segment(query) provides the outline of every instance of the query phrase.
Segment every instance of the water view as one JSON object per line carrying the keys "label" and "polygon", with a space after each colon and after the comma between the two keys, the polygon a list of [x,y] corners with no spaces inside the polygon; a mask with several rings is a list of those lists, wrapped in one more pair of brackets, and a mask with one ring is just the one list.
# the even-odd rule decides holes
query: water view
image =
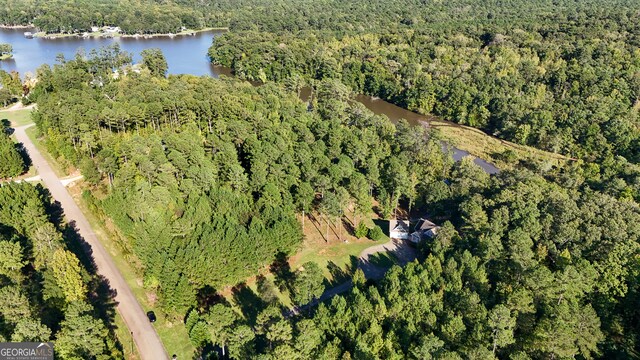
{"label": "water view", "polygon": [[8,71],[16,70],[21,74],[28,72],[35,73],[35,69],[44,63],[54,64],[58,55],[62,54],[67,59],[73,58],[79,49],[84,49],[87,53],[91,50],[117,43],[124,50],[133,54],[135,63],[140,60],[140,52],[145,49],[152,48],[160,48],[167,59],[170,74],[178,74],[185,73],[197,75],[208,75],[216,77],[220,74],[229,74],[228,69],[217,67],[210,64],[206,55],[214,37],[220,35],[224,31],[213,31],[201,32],[191,36],[186,36],[142,38],[91,38],[71,37],[56,39],[49,39],[39,38],[27,39],[23,33],[27,31],[36,31],[33,29],[24,28],[20,29],[0,29],[0,43],[10,43],[13,47],[13,59],[0,62],[0,69]]}

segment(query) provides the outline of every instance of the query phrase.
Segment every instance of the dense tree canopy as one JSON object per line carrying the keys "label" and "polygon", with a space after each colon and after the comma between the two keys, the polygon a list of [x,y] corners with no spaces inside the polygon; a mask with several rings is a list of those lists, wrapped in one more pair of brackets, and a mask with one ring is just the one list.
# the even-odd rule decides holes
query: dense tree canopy
{"label": "dense tree canopy", "polygon": [[4,126],[0,125],[0,179],[5,178],[11,178],[22,174],[25,170],[25,164],[22,157],[18,151],[17,146],[8,135]]}
{"label": "dense tree canopy", "polygon": [[[312,312],[295,317],[286,317],[272,308],[279,303],[262,296],[264,303],[256,319],[229,316],[224,302],[202,310],[197,320],[214,334],[203,341],[227,347],[232,357],[241,358],[249,352],[254,358],[337,359],[487,359],[632,358],[639,348],[639,300],[640,208],[635,204],[588,190],[565,189],[552,181],[527,171],[517,170],[482,180],[468,173],[457,178],[467,184],[459,186],[450,204],[455,209],[434,240],[420,245],[424,260],[411,263],[404,268],[393,267],[379,284],[368,285],[354,277],[355,288],[346,295],[338,295]],[[255,335],[238,339],[233,336],[234,329],[248,325],[255,329]],[[297,273],[294,283],[305,283],[307,278]],[[233,324],[220,330],[218,323]]]}
{"label": "dense tree canopy", "polygon": [[[53,68],[42,67],[37,87],[32,93],[39,106],[33,117],[41,131],[46,134],[49,152],[81,167],[97,183],[108,188],[107,196],[95,202],[114,221],[129,240],[134,254],[142,260],[145,282],[150,288],[159,290],[166,308],[184,311],[191,305],[197,292],[206,286],[217,288],[239,282],[271,262],[277,253],[290,254],[300,243],[303,236],[294,212],[317,207],[329,221],[335,222],[349,202],[359,202],[370,209],[370,189],[391,208],[414,192],[416,186],[411,177],[434,181],[441,177],[450,160],[441,151],[440,142],[423,128],[412,128],[404,122],[397,126],[357,105],[349,103],[349,90],[339,82],[329,81],[319,84],[313,112],[295,94],[273,85],[254,87],[247,83],[186,76],[154,77],[148,73],[122,72],[130,74],[116,79],[109,75],[110,67],[98,68],[95,63],[113,63],[100,57],[78,58]],[[394,173],[379,173],[389,162],[407,174],[404,180],[393,179]],[[316,286],[308,282],[307,287],[300,301],[317,296]],[[93,79],[104,79],[99,87]],[[416,165],[409,168],[409,158]]]}
{"label": "dense tree canopy", "polygon": [[[626,358],[638,350],[638,297],[640,210],[631,196],[595,180],[594,164],[577,163],[558,169],[531,166],[489,177],[469,159],[455,163],[443,151],[435,131],[401,122],[395,125],[351,101],[350,88],[332,78],[315,84],[313,102],[304,105],[295,93],[273,83],[257,87],[235,81],[185,76],[154,77],[148,72],[129,72],[126,60],[116,49],[104,57],[75,58],[53,68],[40,68],[40,80],[32,95],[39,104],[34,116],[40,130],[46,134],[49,152],[96,174],[94,208],[111,218],[125,237],[125,245],[141,261],[146,288],[157,290],[164,308],[184,315],[192,343],[205,354],[215,346],[233,358],[452,358]],[[392,214],[395,206],[418,206],[433,212],[445,223],[434,241],[420,245],[425,259],[390,271],[380,283],[372,286],[356,276],[354,290],[302,314],[284,316],[282,305],[267,285],[258,285],[260,301],[253,314],[238,314],[224,301],[197,306],[202,290],[239,283],[273,261],[279,252],[289,254],[300,245],[301,231],[295,212],[315,210],[332,223],[347,207],[371,209],[371,194],[378,202],[381,213]],[[295,303],[302,305],[318,297],[324,289],[320,268],[310,262],[292,274],[287,285]],[[59,296],[67,301],[82,298],[86,290],[70,279],[60,286]],[[124,65],[123,76],[111,77],[110,71]],[[13,248],[1,255],[12,259]],[[16,264],[2,271],[10,273]]]}
{"label": "dense tree canopy", "polygon": [[208,54],[213,62],[231,67],[238,76],[252,80],[284,81],[301,76],[307,79],[337,78],[355,91],[380,97],[413,111],[436,114],[455,122],[476,127],[501,138],[584,159],[604,161],[620,156],[637,163],[640,152],[640,132],[638,128],[637,101],[640,96],[638,52],[640,33],[636,22],[631,20],[640,7],[636,1],[515,1],[507,5],[500,1],[477,2],[473,1],[422,2],[423,1],[285,1],[276,6],[254,6],[250,12],[241,8],[235,12],[230,32],[216,39]]}
{"label": "dense tree canopy", "polygon": [[10,183],[0,185],[0,338],[12,341],[54,341],[56,356],[62,359],[118,358],[122,356],[115,343],[115,337],[108,327],[114,319],[109,298],[100,291],[102,285],[98,276],[94,274],[90,263],[83,265],[79,259],[86,258],[83,253],[74,253],[70,249],[81,249],[77,244],[66,245],[73,241],[77,241],[71,228],[61,223],[58,212],[44,188],[26,183]]}

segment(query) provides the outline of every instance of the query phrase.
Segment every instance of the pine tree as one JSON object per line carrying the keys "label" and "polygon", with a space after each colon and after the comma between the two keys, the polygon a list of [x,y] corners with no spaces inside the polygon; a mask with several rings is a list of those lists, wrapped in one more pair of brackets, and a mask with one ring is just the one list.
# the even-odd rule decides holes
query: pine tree
{"label": "pine tree", "polygon": [[0,178],[8,178],[18,176],[24,172],[25,164],[14,143],[9,136],[7,136],[3,130],[0,134]]}

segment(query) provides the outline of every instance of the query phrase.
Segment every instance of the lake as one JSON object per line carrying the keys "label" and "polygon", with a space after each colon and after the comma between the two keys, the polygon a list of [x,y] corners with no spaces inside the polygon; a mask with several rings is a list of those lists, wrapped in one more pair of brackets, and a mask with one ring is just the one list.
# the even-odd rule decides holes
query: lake
{"label": "lake", "polygon": [[[0,43],[8,43],[13,46],[14,58],[10,60],[0,61],[0,69],[8,71],[17,70],[22,76],[27,72],[35,73],[35,69],[44,63],[55,64],[57,55],[62,53],[67,60],[74,57],[78,49],[84,49],[87,53],[91,50],[116,43],[120,44],[121,49],[133,54],[134,62],[140,61],[140,52],[145,49],[152,48],[160,48],[167,59],[170,74],[208,75],[216,78],[222,75],[232,76],[231,69],[212,65],[207,58],[207,51],[215,37],[221,35],[225,31],[213,31],[201,32],[191,36],[141,38],[90,38],[70,37],[58,39],[48,39],[38,38],[28,39],[23,36],[25,31],[35,32],[35,29],[24,29],[0,29]],[[401,119],[406,119],[412,124],[416,125],[428,123],[429,117],[412,112],[387,102],[383,100],[359,94],[355,99],[374,113],[385,115],[394,123]],[[496,173],[500,170],[485,160],[476,158],[474,162],[490,174]],[[469,154],[454,147],[443,145],[443,149],[451,150],[453,158],[457,161]],[[309,94],[302,94],[302,98],[308,98]]]}
{"label": "lake", "polygon": [[134,38],[90,38],[70,37],[58,39],[50,39],[38,38],[28,39],[23,36],[26,31],[35,32],[35,29],[23,28],[25,29],[0,29],[0,43],[8,43],[13,45],[13,60],[0,61],[0,69],[7,71],[17,70],[22,76],[27,72],[35,73],[35,69],[44,63],[55,64],[58,54],[63,54],[66,59],[74,58],[78,49],[84,49],[87,53],[91,50],[116,43],[120,45],[121,49],[133,54],[135,63],[140,61],[140,52],[145,49],[152,48],[160,48],[167,59],[170,74],[179,74],[208,75],[216,77],[220,74],[229,74],[229,69],[218,67],[211,65],[207,57],[207,50],[211,45],[214,37],[224,33],[224,31],[213,31],[201,32],[191,36],[185,35],[172,37]]}

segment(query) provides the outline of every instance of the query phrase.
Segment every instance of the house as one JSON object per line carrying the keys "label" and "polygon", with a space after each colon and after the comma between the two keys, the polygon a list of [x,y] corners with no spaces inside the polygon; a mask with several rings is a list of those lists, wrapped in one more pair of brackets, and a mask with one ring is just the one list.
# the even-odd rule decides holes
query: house
{"label": "house", "polygon": [[414,231],[410,236],[409,240],[416,244],[423,240],[428,239],[433,239],[437,234],[439,226],[428,220],[424,219],[420,219],[415,226]]}
{"label": "house", "polygon": [[406,240],[409,239],[410,226],[409,221],[403,220],[389,220],[389,234],[390,238]]}
{"label": "house", "polygon": [[113,34],[122,32],[120,31],[122,30],[118,27],[115,27],[108,26],[104,27],[104,32],[108,34]]}

